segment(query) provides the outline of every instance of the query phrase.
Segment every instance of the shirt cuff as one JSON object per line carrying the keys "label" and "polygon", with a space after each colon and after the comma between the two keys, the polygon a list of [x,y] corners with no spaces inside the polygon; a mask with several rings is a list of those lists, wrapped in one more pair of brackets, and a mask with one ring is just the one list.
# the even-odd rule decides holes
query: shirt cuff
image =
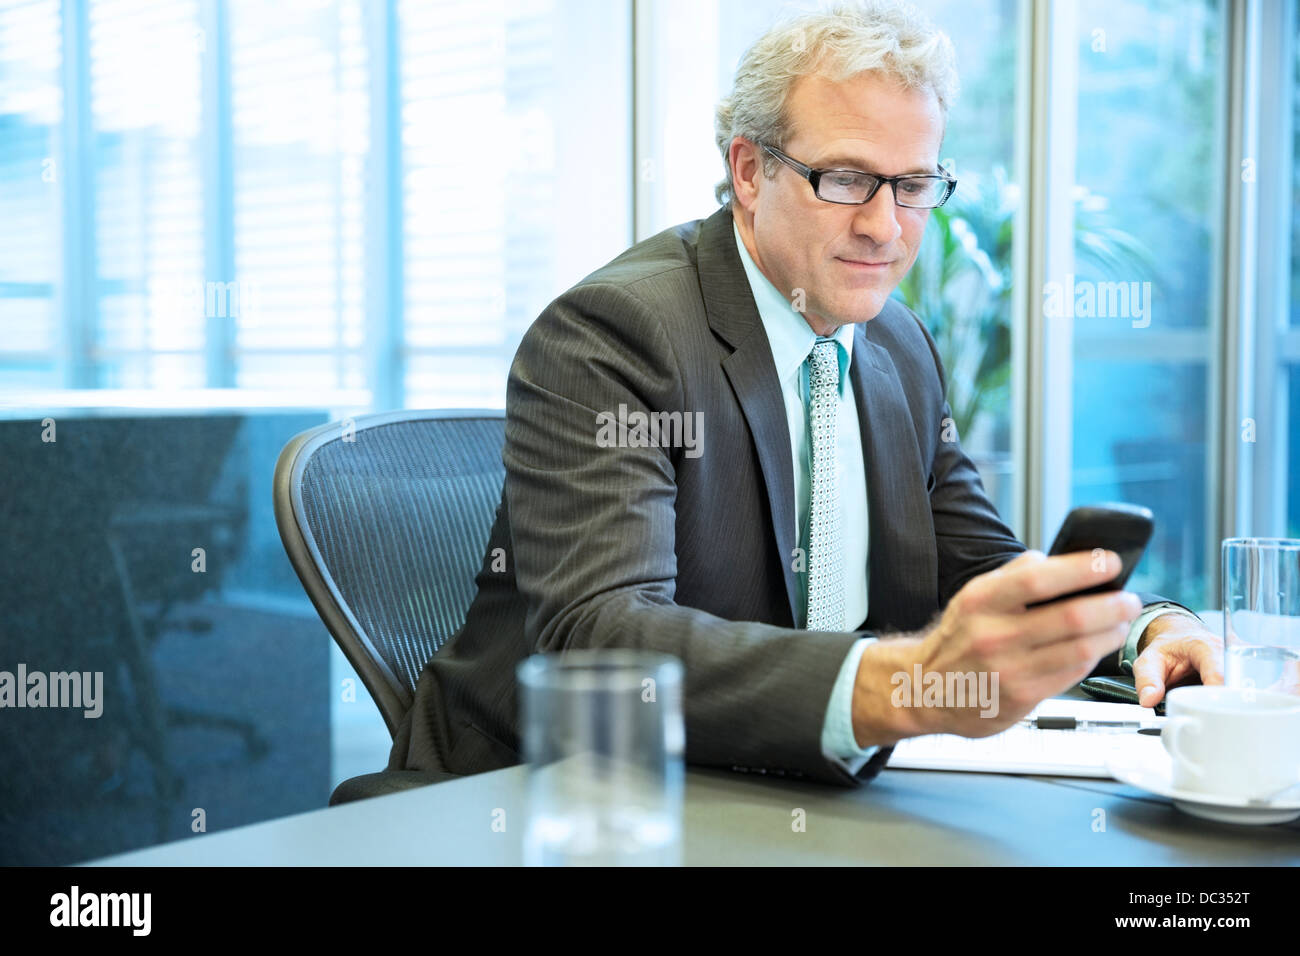
{"label": "shirt cuff", "polygon": [[862,768],[880,748],[876,745],[863,749],[857,745],[852,725],[852,705],[855,682],[862,654],[867,646],[878,639],[873,637],[863,637],[854,643],[847,654],[833,688],[827,709],[821,739],[821,748],[825,757],[843,767],[852,775],[856,776]]}
{"label": "shirt cuff", "polygon": [[1121,662],[1121,668],[1131,675],[1133,668],[1133,664],[1138,656],[1137,645],[1148,624],[1153,620],[1163,614],[1171,611],[1175,611],[1195,617],[1200,620],[1199,616],[1182,606],[1171,602],[1163,602],[1148,606],[1131,625],[1129,635],[1124,647]]}

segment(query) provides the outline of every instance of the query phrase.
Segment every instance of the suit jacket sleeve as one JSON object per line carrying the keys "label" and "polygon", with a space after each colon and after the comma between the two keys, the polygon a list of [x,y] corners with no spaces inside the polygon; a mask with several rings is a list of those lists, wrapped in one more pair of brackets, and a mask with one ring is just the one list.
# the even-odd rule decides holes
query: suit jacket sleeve
{"label": "suit jacket sleeve", "polygon": [[[826,705],[844,658],[861,634],[811,632],[749,621],[730,621],[675,603],[675,465],[683,449],[600,446],[597,441],[597,414],[654,410],[689,412],[671,342],[634,286],[588,283],[569,290],[544,311],[524,337],[508,377],[505,461],[517,585],[527,604],[525,638],[536,652],[605,647],[637,648],[674,655],[683,662],[686,759],[691,763],[796,776],[846,784],[868,779],[888,756],[883,750],[873,768],[853,776],[823,756],[820,744]],[[708,454],[708,422],[703,423],[701,454]],[[726,508],[726,490],[719,490],[718,508]]]}

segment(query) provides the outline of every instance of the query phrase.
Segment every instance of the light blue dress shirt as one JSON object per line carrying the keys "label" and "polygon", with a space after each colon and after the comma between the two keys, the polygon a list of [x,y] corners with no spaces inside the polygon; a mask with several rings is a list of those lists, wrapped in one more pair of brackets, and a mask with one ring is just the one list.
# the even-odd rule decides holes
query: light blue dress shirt
{"label": "light blue dress shirt", "polygon": [[[795,505],[794,539],[803,550],[806,568],[810,449],[807,432],[808,356],[818,338],[792,301],[777,290],[753,262],[733,222],[736,244],[771,350],[786,409],[794,473]],[[837,445],[845,570],[845,630],[855,629],[866,619],[868,608],[868,560],[869,534],[866,481],[859,422],[849,375],[855,326],[847,323],[832,334],[839,346],[840,370]],[[864,637],[851,646],[831,691],[821,737],[822,753],[855,776],[880,747],[858,748],[852,726],[852,699],[857,671],[864,649],[878,638]],[[1136,645],[1148,622],[1168,610],[1186,610],[1172,603],[1152,604],[1132,623],[1123,658],[1131,663],[1136,658]],[[797,575],[800,626],[806,619],[807,571]],[[795,556],[783,556],[792,563]]]}

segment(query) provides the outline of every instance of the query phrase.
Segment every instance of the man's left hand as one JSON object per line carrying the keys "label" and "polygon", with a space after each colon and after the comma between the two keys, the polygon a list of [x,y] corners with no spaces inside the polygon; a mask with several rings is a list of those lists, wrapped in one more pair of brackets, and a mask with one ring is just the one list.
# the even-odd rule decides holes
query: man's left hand
{"label": "man's left hand", "polygon": [[1181,612],[1171,611],[1155,618],[1148,625],[1137,645],[1138,656],[1134,663],[1135,686],[1142,706],[1153,707],[1162,700],[1169,686],[1197,674],[1205,685],[1223,684],[1222,664],[1224,651],[1222,638],[1210,631],[1197,619]]}

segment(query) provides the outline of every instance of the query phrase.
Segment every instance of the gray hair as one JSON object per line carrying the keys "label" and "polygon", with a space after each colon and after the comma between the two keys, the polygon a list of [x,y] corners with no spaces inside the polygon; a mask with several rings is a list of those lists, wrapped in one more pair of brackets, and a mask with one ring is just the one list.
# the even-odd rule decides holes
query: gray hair
{"label": "gray hair", "polygon": [[[838,83],[868,70],[895,80],[908,89],[928,89],[934,93],[944,120],[958,89],[955,53],[947,35],[933,27],[928,18],[902,0],[859,0],[835,3],[828,11],[805,14],[778,24],[756,41],[739,61],[732,92],[719,103],[715,117],[715,138],[726,168],[726,178],[718,183],[714,193],[720,203],[728,203],[734,195],[728,154],[732,140],[739,135],[754,142],[782,146],[792,131],[785,109],[786,101],[796,80],[815,73]],[[763,175],[770,179],[775,173],[776,158],[763,153]]]}

